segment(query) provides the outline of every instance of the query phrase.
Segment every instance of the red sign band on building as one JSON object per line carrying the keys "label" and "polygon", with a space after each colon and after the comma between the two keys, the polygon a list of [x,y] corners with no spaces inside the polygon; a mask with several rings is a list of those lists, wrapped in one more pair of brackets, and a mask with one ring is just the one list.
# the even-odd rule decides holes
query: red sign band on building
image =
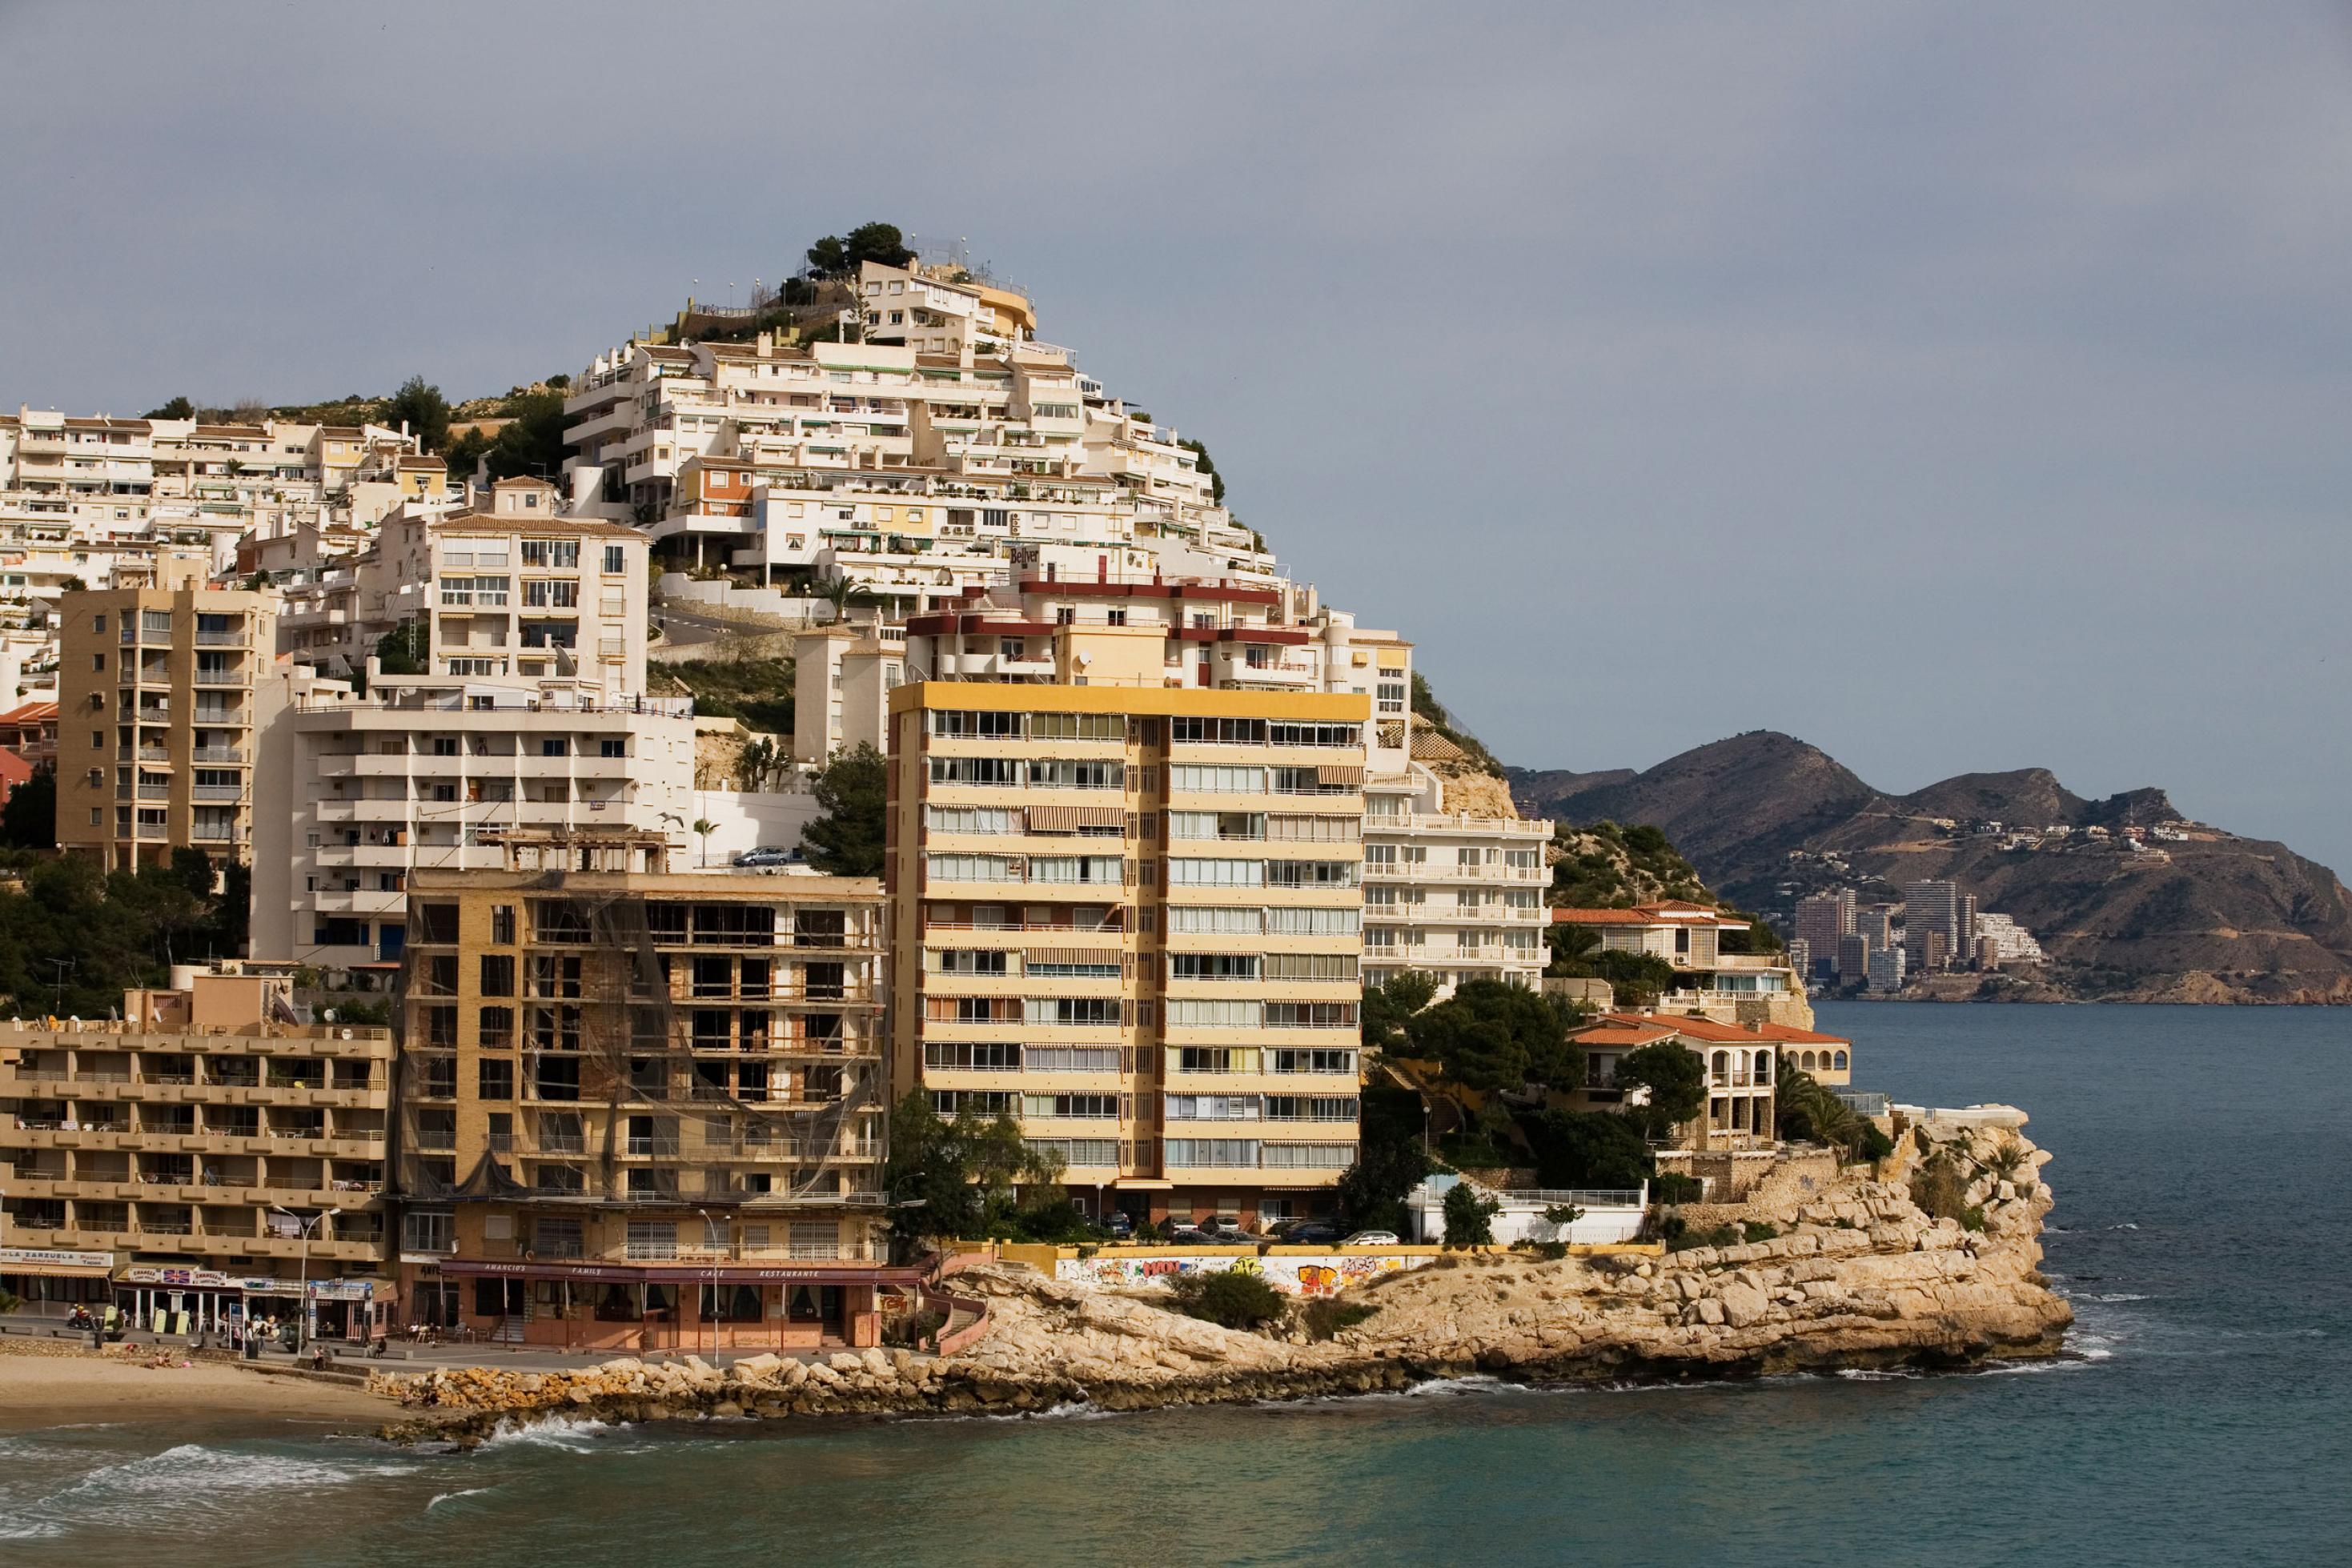
{"label": "red sign band on building", "polygon": [[582,1262],[488,1261],[443,1259],[437,1266],[442,1276],[583,1281],[594,1282],[694,1284],[698,1283],[765,1283],[918,1286],[923,1282],[922,1270],[909,1267],[865,1266],[849,1268],[706,1265],[670,1263],[650,1266]]}

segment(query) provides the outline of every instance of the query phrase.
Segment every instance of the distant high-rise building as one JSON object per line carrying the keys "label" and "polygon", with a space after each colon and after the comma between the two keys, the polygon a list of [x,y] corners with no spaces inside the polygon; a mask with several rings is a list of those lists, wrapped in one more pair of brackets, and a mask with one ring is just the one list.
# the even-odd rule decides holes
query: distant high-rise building
{"label": "distant high-rise building", "polygon": [[1928,967],[1927,945],[1930,933],[1941,935],[1943,953],[1947,957],[1956,950],[1958,937],[1958,892],[1957,884],[1949,880],[1918,882],[1906,884],[1905,944],[1912,967]]}
{"label": "distant high-rise building", "polygon": [[1842,984],[1850,985],[1861,983],[1867,978],[1871,956],[1877,949],[1867,937],[1858,933],[1849,933],[1839,939],[1835,967],[1836,978]]}
{"label": "distant high-rise building", "polygon": [[1813,972],[1810,945],[1804,937],[1794,937],[1788,944],[1788,956],[1790,967],[1800,977],[1811,977]]}
{"label": "distant high-rise building", "polygon": [[1957,900],[1955,940],[1950,950],[1955,967],[1973,962],[1977,952],[1978,900],[1974,894],[1961,894]]}
{"label": "distant high-rise building", "polygon": [[1889,946],[1872,954],[1869,961],[1868,988],[1872,992],[1889,993],[1900,991],[1905,982],[1906,971],[1906,950],[1900,946]]}
{"label": "distant high-rise building", "polygon": [[1854,905],[1853,891],[1847,888],[1834,893],[1811,895],[1798,901],[1795,912],[1795,936],[1806,943],[1818,972],[1830,970],[1839,951],[1840,939],[1854,930]]}
{"label": "distant high-rise building", "polygon": [[1894,905],[1880,904],[1859,909],[1855,913],[1853,929],[1868,937],[1874,950],[1892,944]]}

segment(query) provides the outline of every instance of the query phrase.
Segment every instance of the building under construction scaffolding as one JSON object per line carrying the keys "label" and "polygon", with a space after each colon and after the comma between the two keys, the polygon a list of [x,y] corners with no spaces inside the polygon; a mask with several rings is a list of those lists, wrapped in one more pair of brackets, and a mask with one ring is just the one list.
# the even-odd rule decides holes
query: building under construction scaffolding
{"label": "building under construction scaffolding", "polygon": [[411,1321],[511,1343],[619,1351],[877,1343],[880,1292],[913,1283],[912,1270],[887,1267],[881,1182],[886,1105],[879,1049],[881,887],[872,880],[730,873],[671,874],[658,833],[509,835],[504,870],[418,873],[411,876],[396,1150],[402,1211],[401,1271]]}

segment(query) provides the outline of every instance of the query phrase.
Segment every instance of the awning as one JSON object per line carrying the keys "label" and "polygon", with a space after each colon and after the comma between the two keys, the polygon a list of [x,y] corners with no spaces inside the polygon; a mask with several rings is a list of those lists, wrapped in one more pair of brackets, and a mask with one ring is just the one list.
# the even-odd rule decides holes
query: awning
{"label": "awning", "polygon": [[1024,967],[1033,970],[1041,965],[1120,967],[1122,956],[1118,948],[1055,947],[1024,950]]}
{"label": "awning", "polygon": [[1318,767],[1318,779],[1319,784],[1350,786],[1360,785],[1365,771],[1361,766],[1326,764]]}
{"label": "awning", "polygon": [[497,1261],[444,1259],[438,1266],[443,1276],[632,1283],[793,1283],[918,1285],[923,1282],[923,1272],[917,1268],[875,1265],[825,1266],[818,1264],[752,1265],[722,1262],[716,1266],[672,1261],[638,1265],[603,1262]]}
{"label": "awning", "polygon": [[1026,829],[1032,832],[1076,832],[1090,828],[1124,829],[1124,814],[1119,808],[1088,806],[1038,806],[1027,808]]}
{"label": "awning", "polygon": [[113,1254],[37,1249],[0,1249],[0,1273],[67,1278],[108,1278],[115,1266]]}

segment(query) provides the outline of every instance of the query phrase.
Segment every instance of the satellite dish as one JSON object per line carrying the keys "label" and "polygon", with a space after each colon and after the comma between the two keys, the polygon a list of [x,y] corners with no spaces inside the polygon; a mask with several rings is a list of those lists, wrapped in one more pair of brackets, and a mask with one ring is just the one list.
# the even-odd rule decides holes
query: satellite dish
{"label": "satellite dish", "polygon": [[1090,652],[1082,651],[1076,656],[1078,664],[1083,666],[1091,664],[1092,655]]}

